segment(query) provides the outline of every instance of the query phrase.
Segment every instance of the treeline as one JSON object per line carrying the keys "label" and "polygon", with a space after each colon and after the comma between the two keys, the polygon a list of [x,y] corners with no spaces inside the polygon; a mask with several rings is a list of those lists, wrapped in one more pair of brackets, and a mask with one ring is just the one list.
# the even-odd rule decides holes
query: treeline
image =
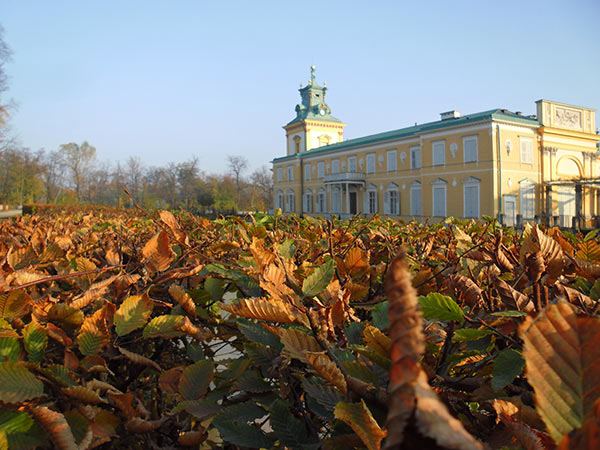
{"label": "treeline", "polygon": [[116,206],[133,206],[135,201],[144,208],[183,208],[190,211],[206,214],[217,213],[233,213],[239,211],[266,211],[272,206],[272,172],[265,166],[249,174],[247,159],[241,156],[227,156],[228,171],[224,174],[207,174],[200,170],[198,158],[194,158],[178,163],[173,162],[161,167],[146,166],[139,157],[130,157],[124,162],[99,161],[96,156],[96,149],[87,142],[63,144],[55,151],[32,151],[22,147],[14,142],[0,139],[0,202],[5,205],[21,205],[26,203],[89,204]]}

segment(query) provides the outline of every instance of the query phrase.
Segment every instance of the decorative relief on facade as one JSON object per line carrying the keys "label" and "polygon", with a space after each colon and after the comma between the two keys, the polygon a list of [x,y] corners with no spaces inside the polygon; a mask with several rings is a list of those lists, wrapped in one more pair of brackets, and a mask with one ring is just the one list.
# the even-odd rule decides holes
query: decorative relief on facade
{"label": "decorative relief on facade", "polygon": [[452,143],[449,149],[451,154],[454,159],[456,154],[456,153],[458,149],[458,145],[456,143]]}
{"label": "decorative relief on facade", "polygon": [[383,155],[379,155],[378,159],[379,165],[380,166],[384,165],[383,164],[383,162],[384,158]]}
{"label": "decorative relief on facade", "polygon": [[582,128],[581,119],[581,111],[574,111],[566,108],[556,107],[555,110],[555,125],[557,126],[569,128]]}

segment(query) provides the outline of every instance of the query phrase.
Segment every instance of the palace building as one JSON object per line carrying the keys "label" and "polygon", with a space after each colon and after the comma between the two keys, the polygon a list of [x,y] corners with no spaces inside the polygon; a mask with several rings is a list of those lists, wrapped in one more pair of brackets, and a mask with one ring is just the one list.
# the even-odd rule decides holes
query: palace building
{"label": "palace building", "polygon": [[378,214],[419,220],[449,217],[477,218],[483,215],[497,217],[506,225],[520,225],[522,221],[537,220],[553,226],[589,228],[600,224],[600,138],[595,129],[595,110],[546,100],[536,101],[536,116],[498,109],[463,115],[455,110],[441,113],[440,120],[349,140],[343,138],[345,123],[333,116],[325,100],[327,87],[316,84],[314,65],[308,85],[300,88],[301,103],[296,106],[296,117],[285,125],[287,154],[273,160],[274,190],[274,206],[288,213],[346,217],[356,214]]}

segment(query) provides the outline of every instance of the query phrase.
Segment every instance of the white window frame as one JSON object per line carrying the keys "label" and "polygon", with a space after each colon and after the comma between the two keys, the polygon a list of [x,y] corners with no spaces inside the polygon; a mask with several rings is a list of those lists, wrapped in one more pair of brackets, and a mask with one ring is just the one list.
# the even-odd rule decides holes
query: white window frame
{"label": "white window frame", "polygon": [[534,219],[535,215],[535,182],[529,179],[525,179],[520,182],[519,196],[520,198],[520,207],[519,211],[521,216],[523,220],[529,220]]}
{"label": "white window frame", "polygon": [[324,178],[325,174],[325,172],[324,161],[319,161],[317,165],[318,167],[318,178]]}
{"label": "white window frame", "polygon": [[410,148],[411,162],[410,161],[411,167],[409,168],[414,169],[420,169],[421,167],[421,147],[419,146],[415,146]]}
{"label": "white window frame", "polygon": [[[422,184],[418,181],[414,181],[410,187],[410,208],[411,216],[418,217],[422,216]],[[417,201],[416,194],[418,191],[418,203]]]}
{"label": "white window frame", "polygon": [[312,213],[313,200],[312,197],[312,192],[310,189],[306,189],[303,198],[303,211],[307,213]]}
{"label": "white window frame", "polygon": [[366,156],[366,172],[367,174],[371,174],[375,173],[375,153],[368,153]]}
{"label": "white window frame", "polygon": [[293,181],[293,166],[289,165],[291,166],[288,166],[288,181]]}
{"label": "white window frame", "polygon": [[389,172],[393,172],[397,170],[397,151],[395,150],[391,150],[387,151],[387,171]]}
{"label": "white window frame", "polygon": [[286,208],[285,209],[286,212],[294,212],[295,210],[295,194],[293,189],[289,189],[286,193],[285,204]]}
{"label": "white window frame", "polygon": [[276,199],[276,208],[278,208],[282,210],[283,211],[285,210],[284,195],[283,191],[282,190],[278,190],[277,192]]}
{"label": "white window frame", "polygon": [[[447,217],[447,181],[440,179],[438,179],[432,183],[432,217]],[[439,205],[436,204],[436,191],[440,191],[438,190],[442,190],[444,194],[443,199],[444,197],[443,211],[439,211]]]}
{"label": "white window frame", "polygon": [[278,182],[282,182],[283,180],[282,167],[278,167],[277,170],[277,180]]}
{"label": "white window frame", "polygon": [[334,158],[336,159],[332,159],[331,164],[331,172],[332,174],[336,174],[340,173],[340,162],[338,158]]}
{"label": "white window frame", "polygon": [[445,141],[436,141],[432,142],[432,166],[445,166]]}
{"label": "white window frame", "polygon": [[384,213],[390,215],[400,215],[400,202],[398,185],[394,183],[389,183],[386,188],[384,192]]}
{"label": "white window frame", "polygon": [[355,173],[357,170],[356,156],[350,156],[352,157],[348,157],[348,172]]}
{"label": "white window frame", "polygon": [[[478,135],[472,135],[463,137],[463,159],[465,164],[467,163],[478,162]],[[467,143],[474,141],[475,146],[474,147],[474,155],[467,155]]]}
{"label": "white window frame", "polygon": [[530,137],[519,136],[520,148],[520,162],[523,164],[533,164],[533,139]]}
{"label": "white window frame", "polygon": [[365,191],[364,198],[364,210],[366,214],[376,214],[378,211],[378,193],[376,185],[370,183]]}
{"label": "white window frame", "polygon": [[327,212],[327,200],[326,191],[324,188],[320,188],[317,193],[317,197],[315,207],[315,211],[318,213],[323,213]]}
{"label": "white window frame", "polygon": [[[480,180],[474,177],[469,177],[463,181],[463,217],[468,218],[480,218]],[[467,214],[468,205],[467,204],[467,188],[476,188],[476,194],[477,192],[476,201],[476,211],[474,215]]]}
{"label": "white window frame", "polygon": [[308,163],[304,165],[304,176],[305,180],[309,181],[311,178],[311,165]]}

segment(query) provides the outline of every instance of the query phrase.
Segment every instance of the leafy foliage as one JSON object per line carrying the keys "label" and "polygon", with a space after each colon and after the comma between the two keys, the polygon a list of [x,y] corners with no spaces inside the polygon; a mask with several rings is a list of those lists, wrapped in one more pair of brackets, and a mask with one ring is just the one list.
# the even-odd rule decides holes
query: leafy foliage
{"label": "leafy foliage", "polygon": [[564,236],[558,229],[543,230],[531,225],[521,235],[511,229],[502,229],[492,220],[466,222],[451,219],[439,224],[402,223],[376,218],[346,222],[274,216],[205,220],[187,214],[69,210],[56,215],[24,217],[0,223],[0,251],[5,262],[0,267],[0,448],[142,448],[146,447],[338,449],[367,448],[556,448],[593,448],[600,418],[598,377],[600,272],[598,234]]}

